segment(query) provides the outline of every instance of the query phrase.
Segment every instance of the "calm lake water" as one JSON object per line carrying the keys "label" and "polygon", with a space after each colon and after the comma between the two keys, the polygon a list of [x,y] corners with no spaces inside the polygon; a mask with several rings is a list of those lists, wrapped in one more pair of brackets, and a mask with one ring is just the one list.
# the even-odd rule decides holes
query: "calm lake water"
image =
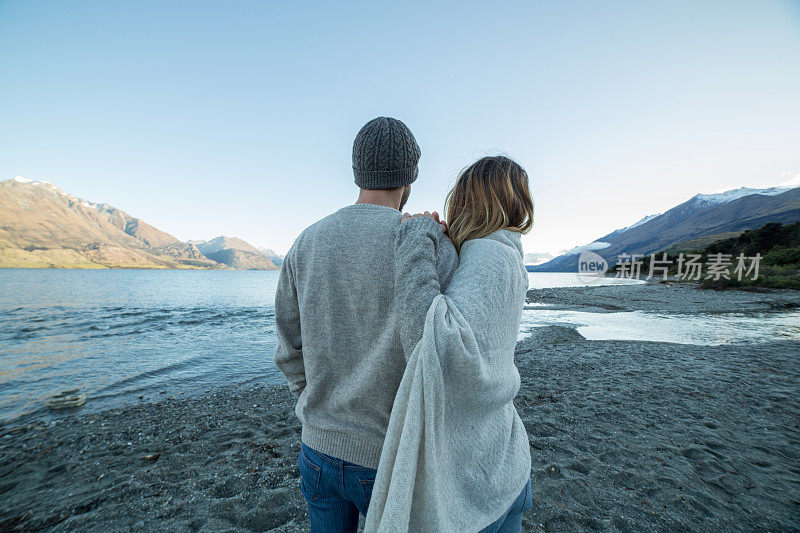
{"label": "calm lake water", "polygon": [[[51,395],[65,389],[80,388],[89,396],[85,409],[102,409],[130,401],[199,393],[221,385],[258,380],[265,383],[283,383],[283,376],[272,363],[275,341],[273,301],[278,272],[245,271],[66,270],[28,270],[0,269],[0,420],[47,414],[42,402]],[[788,324],[742,317],[681,317],[636,313],[599,313],[534,310],[526,311],[521,330],[521,337],[532,328],[555,323],[575,324],[586,338],[614,338],[714,344],[781,334]],[[576,275],[532,273],[529,280],[532,288],[579,285]],[[724,328],[723,338],[709,337],[708,331],[718,326]],[[793,326],[800,338],[800,322]]]}

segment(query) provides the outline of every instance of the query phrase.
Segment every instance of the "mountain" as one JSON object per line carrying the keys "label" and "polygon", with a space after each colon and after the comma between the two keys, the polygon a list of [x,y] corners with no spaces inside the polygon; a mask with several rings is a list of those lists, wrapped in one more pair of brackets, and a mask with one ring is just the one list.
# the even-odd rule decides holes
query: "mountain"
{"label": "mountain", "polygon": [[263,255],[258,249],[246,242],[238,238],[221,236],[208,241],[200,242],[197,246],[200,251],[205,254],[210,253],[215,253],[230,249],[256,254]]}
{"label": "mountain", "polygon": [[259,248],[260,251],[268,257],[269,257],[273,264],[279,267],[283,264],[283,257],[275,252],[271,249],[267,248]]}
{"label": "mountain", "polygon": [[112,206],[89,202],[64,192],[51,183],[17,178],[0,182],[0,267],[115,268],[156,268],[191,269],[225,268],[208,259],[193,245],[181,241]]}
{"label": "mountain", "polygon": [[[700,280],[699,286],[705,288],[722,289],[732,287],[754,286],[780,288],[800,289],[800,221],[790,224],[768,223],[754,230],[746,230],[729,237],[716,238],[712,243],[706,240],[711,237],[719,237],[725,233],[682,242],[664,251],[667,257],[668,275],[678,276],[679,255],[684,253],[697,255],[703,265],[713,261],[712,257],[722,254],[735,259],[740,255],[750,258],[760,255],[757,277],[748,271],[741,272],[741,276],[736,273],[737,260],[733,259],[727,269],[728,276],[721,275],[718,279],[706,277]],[[644,256],[641,260],[641,272],[649,272],[651,256]],[[657,252],[656,257],[662,261],[662,252]]]}
{"label": "mountain", "polygon": [[273,259],[262,251],[239,238],[221,236],[208,241],[192,241],[204,256],[212,260],[240,270],[279,270],[279,265]]}
{"label": "mountain", "polygon": [[267,248],[259,248],[260,251],[268,257],[276,266],[280,267],[283,261],[283,257],[275,252],[271,249]]}
{"label": "mountain", "polygon": [[552,255],[548,253],[539,253],[534,252],[530,253],[526,253],[524,256],[524,263],[527,265],[538,265],[553,259]]}
{"label": "mountain", "polygon": [[261,247],[263,248],[258,248],[260,252],[261,252],[265,255],[271,258],[282,258],[282,257],[271,249]]}
{"label": "mountain", "polygon": [[668,248],[673,248],[680,243],[717,235],[729,237],[745,230],[757,228],[769,222],[792,223],[800,219],[800,187],[773,187],[768,189],[755,189],[743,188],[716,194],[699,194],[662,214],[648,216],[631,226],[614,231],[586,245],[572,249],[548,262],[528,269],[543,272],[569,272],[577,270],[577,259],[582,251],[591,250],[605,258],[611,266],[615,264],[619,254],[648,254]]}
{"label": "mountain", "polygon": [[727,203],[743,197],[752,195],[773,196],[782,194],[792,187],[775,187],[760,189],[741,187],[741,188],[713,194],[697,194],[693,199],[697,204],[704,205],[715,205]]}

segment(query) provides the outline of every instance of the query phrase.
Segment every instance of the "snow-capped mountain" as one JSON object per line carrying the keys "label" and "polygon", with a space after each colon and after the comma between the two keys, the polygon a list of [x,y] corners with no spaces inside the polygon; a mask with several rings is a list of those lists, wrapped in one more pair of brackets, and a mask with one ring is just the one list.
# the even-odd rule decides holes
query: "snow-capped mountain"
{"label": "snow-capped mountain", "polygon": [[[779,186],[761,189],[744,187],[716,193],[712,193],[706,194],[700,193],[695,196],[689,201],[699,205],[707,205],[707,206],[727,203],[749,195],[755,194],[769,196],[780,194],[796,187],[800,187],[800,175],[794,179]],[[655,213],[657,214],[648,215],[631,225],[626,227],[615,230],[610,235],[621,233],[646,223],[653,219],[662,215],[662,213]],[[580,246],[564,253],[578,253],[584,250],[590,250],[598,248],[585,248],[596,243],[589,243],[588,245]],[[578,250],[578,252],[573,252],[573,250]],[[792,183],[795,181],[799,183]]]}
{"label": "snow-capped mountain", "polygon": [[639,226],[661,215],[661,213],[655,213],[657,214],[648,215],[644,217],[635,223],[629,226],[617,231],[623,231],[631,229]]}
{"label": "snow-capped mountain", "polygon": [[524,254],[523,260],[526,265],[536,265],[541,264],[553,259],[552,255],[546,252],[530,252]]}
{"label": "snow-capped mountain", "polygon": [[775,187],[760,189],[743,187],[718,193],[706,194],[697,194],[693,199],[696,203],[701,204],[710,205],[727,203],[749,195],[755,195],[774,196],[785,192],[796,187],[788,186],[777,186]]}
{"label": "snow-capped mountain", "polygon": [[40,180],[32,180],[21,176],[17,176],[8,181],[23,184],[27,184],[44,190],[48,190],[73,202],[79,203],[85,207],[98,210],[101,210],[108,207],[107,204],[100,204],[88,201],[66,192],[57,187],[56,185],[48,181]]}
{"label": "snow-capped mountain", "polygon": [[[610,247],[612,243],[599,240],[587,244],[578,246],[568,250],[563,251],[561,254],[564,255],[568,255],[579,254],[585,251],[593,251],[600,250]],[[621,230],[615,230],[618,231],[623,231]]]}
{"label": "snow-capped mountain", "polygon": [[650,215],[627,227],[616,230],[586,245],[574,248],[546,263],[529,269],[535,271],[564,271],[576,271],[578,254],[586,250],[592,250],[605,258],[611,265],[615,264],[619,254],[649,254],[696,238],[757,228],[769,222],[792,223],[800,219],[800,185],[788,182],[775,187],[761,189],[743,188],[712,194],[699,194],[661,214]]}

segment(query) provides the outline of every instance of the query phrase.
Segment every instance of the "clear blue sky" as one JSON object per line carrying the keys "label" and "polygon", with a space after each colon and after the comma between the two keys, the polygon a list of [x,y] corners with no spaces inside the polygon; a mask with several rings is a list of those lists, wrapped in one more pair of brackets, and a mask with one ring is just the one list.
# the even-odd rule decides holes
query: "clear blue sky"
{"label": "clear blue sky", "polygon": [[800,2],[787,0],[467,3],[361,3],[106,1],[0,1],[0,179],[21,176],[52,181],[62,189],[92,201],[108,202],[184,240],[229,235],[284,252],[304,226],[356,198],[350,166],[352,138],[364,122],[378,114],[399,117],[415,132],[423,154],[409,209],[438,209],[459,169],[485,153],[505,152],[523,164],[531,175],[537,212],[534,232],[524,241],[527,251],[556,251],[578,245],[701,193],[732,187],[775,185],[800,173]]}

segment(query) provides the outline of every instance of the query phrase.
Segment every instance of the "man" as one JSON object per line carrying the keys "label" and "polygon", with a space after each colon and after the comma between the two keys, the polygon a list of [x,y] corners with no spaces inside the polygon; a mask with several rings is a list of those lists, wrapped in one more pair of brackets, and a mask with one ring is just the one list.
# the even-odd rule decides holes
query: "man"
{"label": "man", "polygon": [[[393,402],[405,368],[405,358],[396,327],[393,256],[395,231],[402,219],[401,210],[410,193],[410,186],[417,179],[420,150],[411,131],[398,119],[379,117],[367,123],[358,133],[353,144],[353,172],[360,191],[358,201],[311,225],[299,236],[283,261],[276,295],[275,310],[278,342],[274,362],[286,376],[292,393],[298,397],[295,411],[302,424],[300,462],[301,490],[307,502],[312,531],[325,532],[356,531],[359,513],[366,514]],[[437,248],[437,268],[442,286],[446,286],[459,260],[451,241],[442,233]]]}

